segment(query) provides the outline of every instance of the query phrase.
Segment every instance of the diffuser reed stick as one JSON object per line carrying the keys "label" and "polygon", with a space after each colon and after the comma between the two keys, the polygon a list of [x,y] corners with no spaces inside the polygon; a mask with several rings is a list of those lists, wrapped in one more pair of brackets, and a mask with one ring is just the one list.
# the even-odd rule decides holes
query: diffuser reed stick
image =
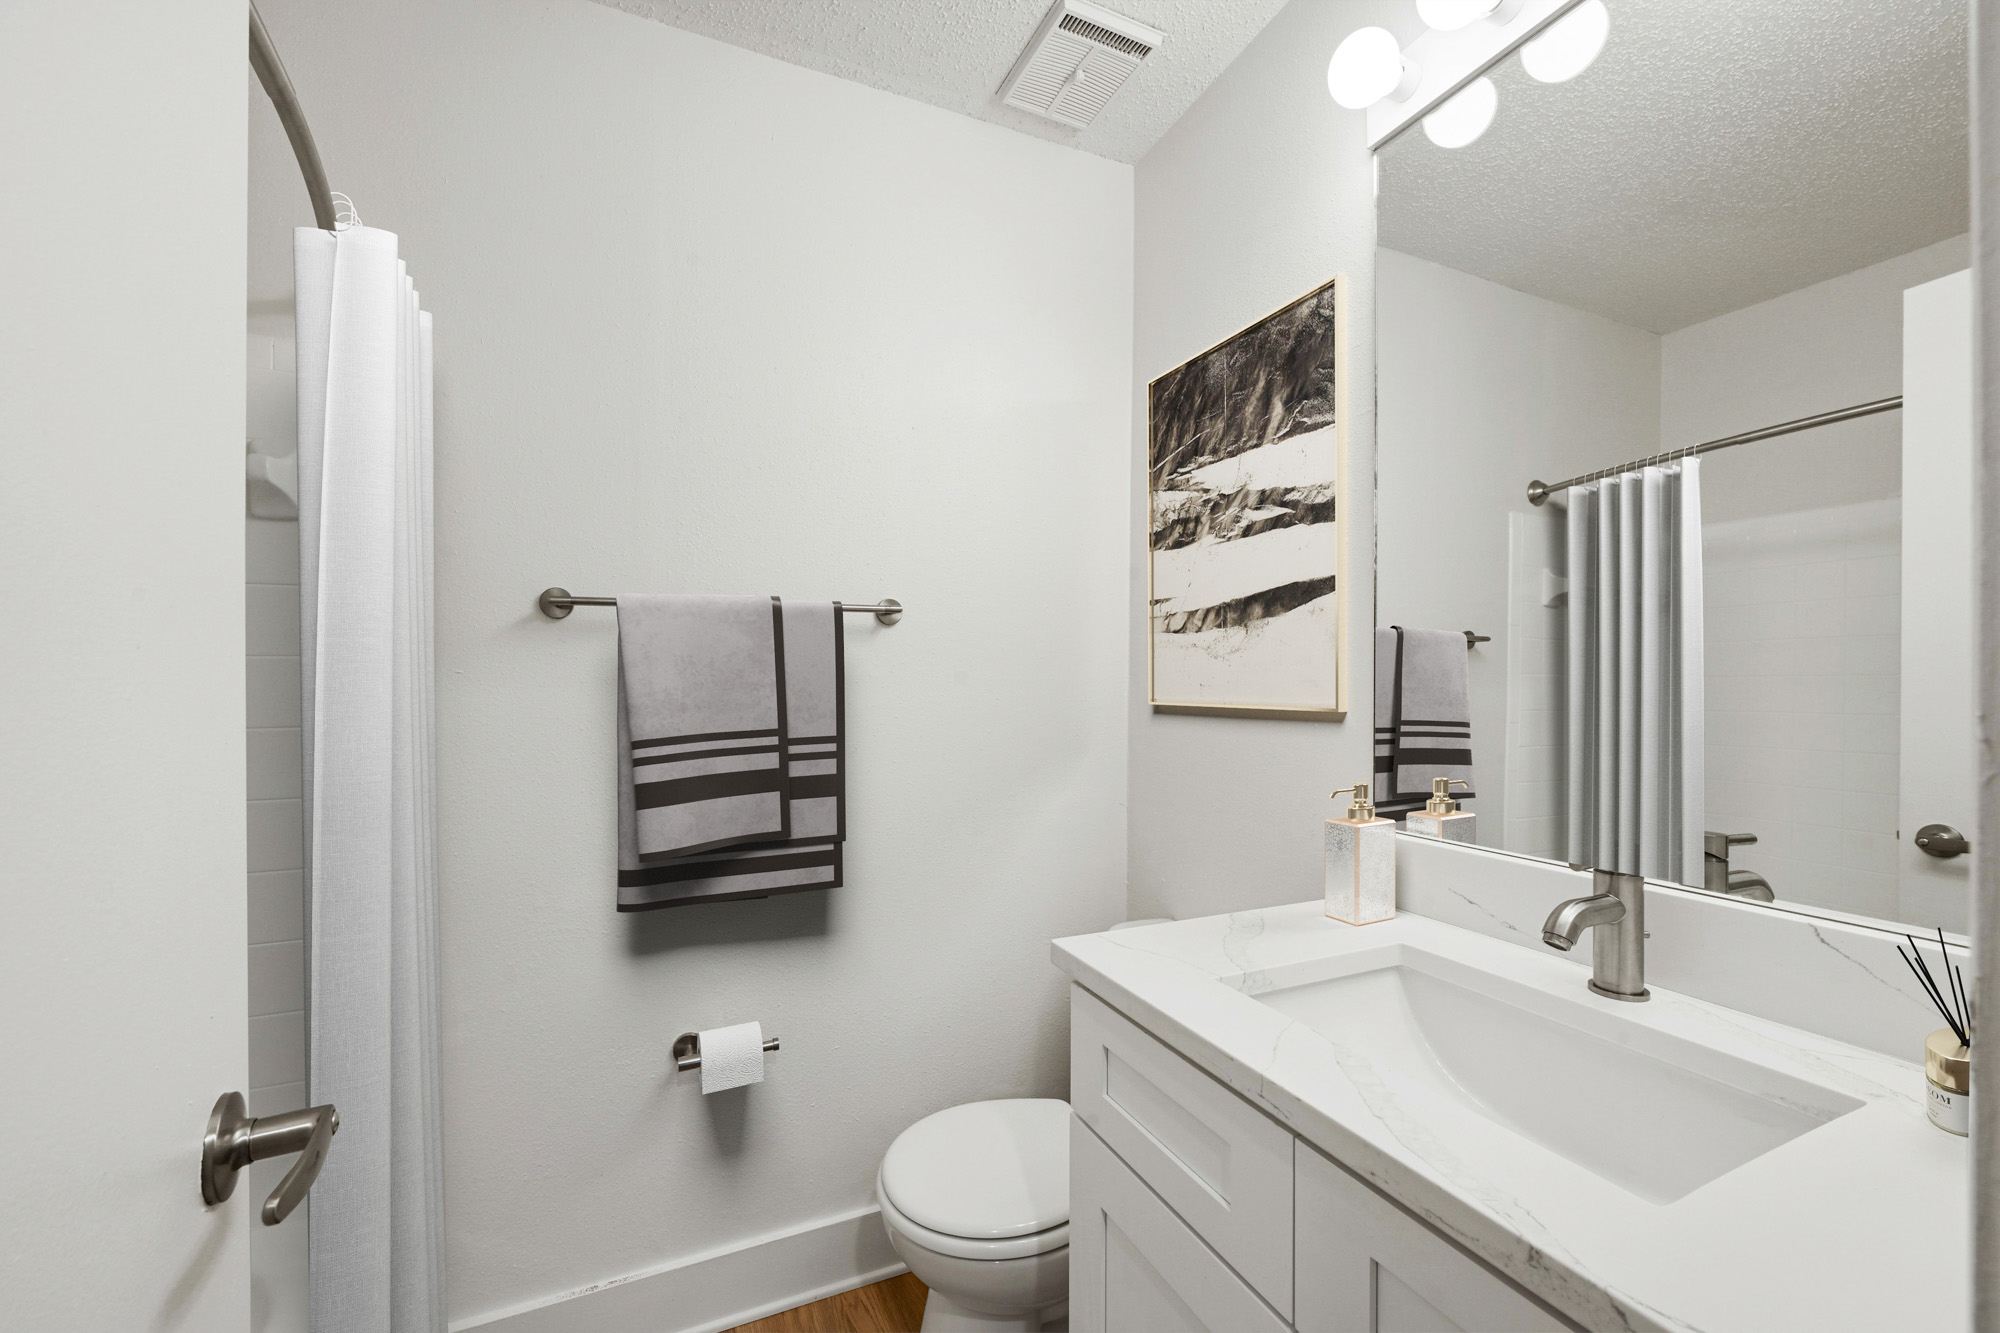
{"label": "diffuser reed stick", "polygon": [[1939,943],[1946,977],[1945,986],[1950,989],[1951,998],[1949,1002],[1931,973],[1913,936],[1904,935],[1910,946],[1910,953],[1905,955],[1900,945],[1897,949],[1962,1046],[1971,1046],[1970,1024],[1957,983],[1952,977],[1952,967],[1940,928]]}

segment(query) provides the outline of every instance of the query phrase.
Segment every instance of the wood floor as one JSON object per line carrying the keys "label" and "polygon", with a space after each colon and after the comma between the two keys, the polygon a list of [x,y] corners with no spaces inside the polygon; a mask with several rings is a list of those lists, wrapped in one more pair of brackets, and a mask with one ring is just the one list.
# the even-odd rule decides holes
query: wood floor
{"label": "wood floor", "polygon": [[928,1290],[913,1274],[905,1274],[742,1325],[728,1333],[917,1333],[922,1319]]}

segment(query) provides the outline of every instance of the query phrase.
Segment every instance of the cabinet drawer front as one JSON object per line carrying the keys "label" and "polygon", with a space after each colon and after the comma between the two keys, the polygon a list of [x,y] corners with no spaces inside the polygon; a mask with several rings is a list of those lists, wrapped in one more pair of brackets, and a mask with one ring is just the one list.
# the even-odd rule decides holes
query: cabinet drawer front
{"label": "cabinet drawer front", "polygon": [[1070,1327],[1078,1333],[1288,1333],[1286,1324],[1077,1117],[1071,1121]]}
{"label": "cabinet drawer front", "polygon": [[1072,987],[1072,1103],[1077,1115],[1284,1316],[1292,1309],[1293,1136],[1291,1132],[1080,987]]}
{"label": "cabinet drawer front", "polygon": [[1574,1327],[1312,1148],[1301,1143],[1297,1153],[1298,1333],[1568,1333]]}

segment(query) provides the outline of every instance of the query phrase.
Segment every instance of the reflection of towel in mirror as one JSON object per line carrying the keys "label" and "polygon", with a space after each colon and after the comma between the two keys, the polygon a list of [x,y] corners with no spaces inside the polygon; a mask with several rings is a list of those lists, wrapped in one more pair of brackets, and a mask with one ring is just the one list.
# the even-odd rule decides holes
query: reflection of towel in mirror
{"label": "reflection of towel in mirror", "polygon": [[[1413,629],[1391,626],[1376,630],[1374,763],[1378,815],[1399,820],[1428,801],[1435,777],[1470,783],[1472,762],[1468,674],[1468,643],[1462,631]],[[1454,791],[1454,799],[1469,799],[1476,793],[1469,787]]]}

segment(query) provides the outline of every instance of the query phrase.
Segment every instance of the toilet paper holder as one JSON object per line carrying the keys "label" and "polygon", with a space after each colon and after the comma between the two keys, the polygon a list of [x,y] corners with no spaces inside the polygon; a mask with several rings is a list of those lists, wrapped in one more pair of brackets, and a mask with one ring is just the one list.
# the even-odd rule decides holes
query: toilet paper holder
{"label": "toilet paper holder", "polygon": [[[677,1069],[684,1072],[700,1069],[702,1064],[699,1034],[694,1032],[682,1033],[675,1041],[672,1050]],[[767,1053],[779,1051],[780,1047],[778,1039],[774,1037],[763,1040],[762,1050]]]}

